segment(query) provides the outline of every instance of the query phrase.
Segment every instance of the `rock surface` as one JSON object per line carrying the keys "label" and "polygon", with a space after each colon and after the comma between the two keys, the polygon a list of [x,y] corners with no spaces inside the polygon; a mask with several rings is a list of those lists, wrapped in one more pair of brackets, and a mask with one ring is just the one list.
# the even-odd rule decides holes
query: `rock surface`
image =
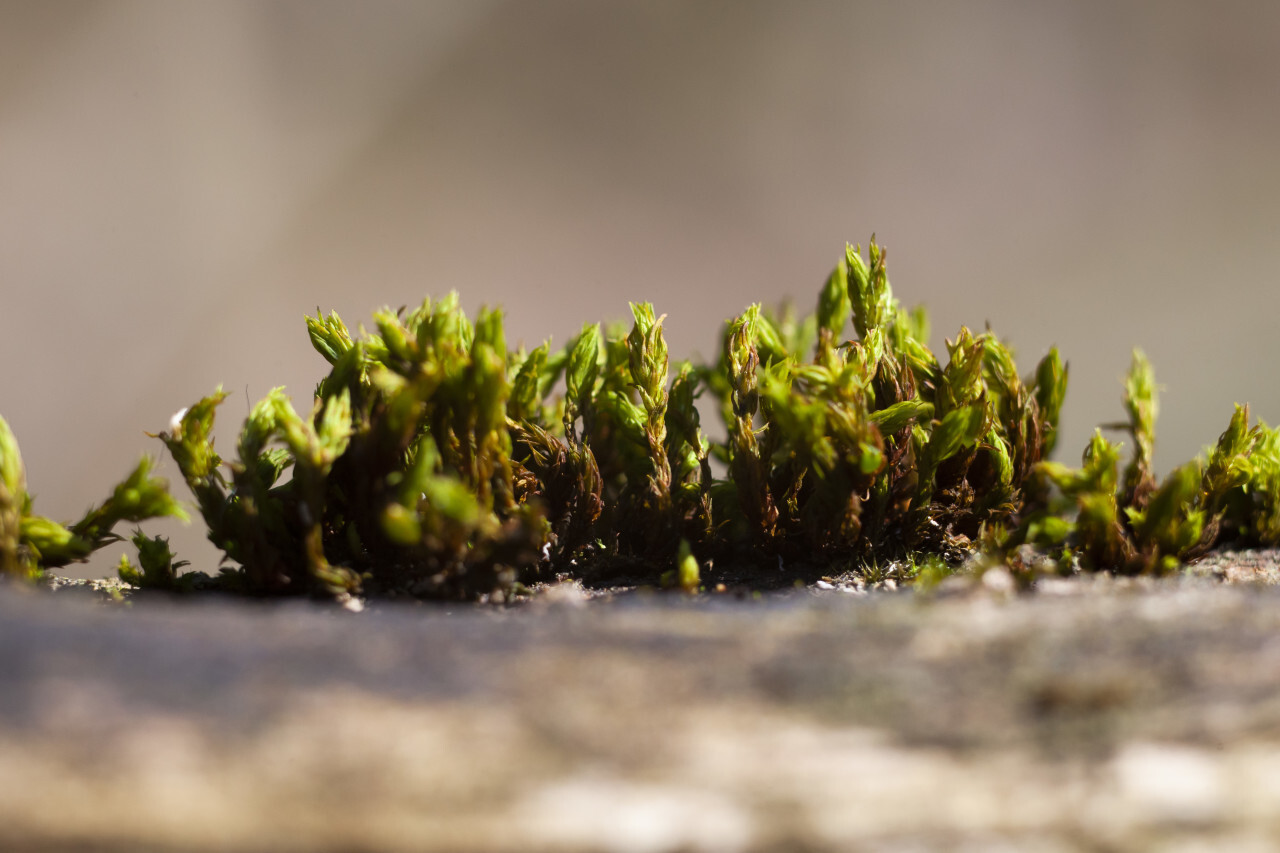
{"label": "rock surface", "polygon": [[1280,589],[1227,582],[1274,575],[1275,555],[1228,555],[1200,568],[1201,577],[1135,584],[1101,579],[1044,582],[1038,593],[1017,595],[996,574],[979,583],[945,584],[931,594],[804,591],[758,599],[629,595],[587,602],[568,588],[513,610],[381,605],[359,614],[302,604],[176,603],[144,599],[125,607],[96,605],[91,596],[0,588],[0,848],[29,850],[589,851],[902,850],[1265,850],[1280,846]]}

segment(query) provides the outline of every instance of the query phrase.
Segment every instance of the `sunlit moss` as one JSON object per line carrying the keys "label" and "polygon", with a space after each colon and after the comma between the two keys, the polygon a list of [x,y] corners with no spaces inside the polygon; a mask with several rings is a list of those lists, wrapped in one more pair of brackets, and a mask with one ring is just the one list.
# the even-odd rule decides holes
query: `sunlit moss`
{"label": "sunlit moss", "polygon": [[[1046,460],[1056,443],[1069,370],[1055,349],[1022,375],[1008,345],[994,334],[961,328],[945,345],[945,362],[930,351],[924,309],[902,307],[889,284],[885,251],[873,239],[866,254],[851,245],[824,282],[811,317],[752,305],[725,324],[714,363],[669,365],[661,315],[649,303],[633,303],[631,326],[588,324],[562,348],[508,349],[501,311],[462,312],[456,294],[409,309],[375,311],[372,332],[352,333],[335,313],[305,319],[312,345],[330,366],[305,413],[279,388],[254,405],[241,430],[234,460],[222,460],[211,440],[221,389],[179,412],[159,436],[192,492],[210,539],[227,558],[217,577],[184,582],[165,540],[135,534],[140,566],[123,559],[119,574],[136,585],[173,589],[219,588],[253,595],[385,593],[458,598],[506,596],[532,582],[566,576],[598,581],[620,572],[638,581],[697,591],[718,564],[759,579],[791,571],[780,567],[912,566],[904,577],[938,579],[979,549],[995,558],[1030,545],[1053,567],[1160,573],[1224,541],[1269,545],[1280,543],[1280,435],[1238,407],[1216,447],[1158,482],[1152,472],[1157,400],[1154,372],[1137,352],[1122,395],[1131,454],[1121,473],[1122,447],[1095,433],[1078,468]],[[113,540],[116,523],[183,513],[145,459],[104,504],[68,526],[32,514],[16,440],[0,420],[0,572],[27,576],[80,559]],[[722,442],[704,436],[697,401],[705,395],[726,423]]]}
{"label": "sunlit moss", "polygon": [[84,560],[95,551],[122,539],[113,530],[122,521],[138,522],[163,516],[187,517],[179,503],[169,494],[166,481],[152,475],[153,460],[145,456],[127,477],[118,484],[103,503],[89,509],[78,522],[63,524],[33,513],[31,495],[27,492],[25,470],[16,439],[5,420],[0,417],[0,574],[35,579],[45,570]]}

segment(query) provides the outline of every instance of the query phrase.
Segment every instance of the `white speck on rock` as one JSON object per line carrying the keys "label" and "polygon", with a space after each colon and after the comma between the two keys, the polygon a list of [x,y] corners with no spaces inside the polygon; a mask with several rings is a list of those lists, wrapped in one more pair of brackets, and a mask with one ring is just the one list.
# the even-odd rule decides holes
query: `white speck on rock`
{"label": "white speck on rock", "polygon": [[1127,746],[1114,758],[1113,767],[1122,795],[1150,820],[1184,823],[1210,823],[1219,817],[1225,805],[1221,769],[1213,755],[1204,749],[1157,743],[1141,743]]}
{"label": "white speck on rock", "polygon": [[983,587],[992,592],[1004,594],[1012,593],[1015,589],[1015,582],[1011,573],[1003,567],[993,567],[982,574],[982,581]]}
{"label": "white speck on rock", "polygon": [[532,848],[589,849],[622,853],[665,853],[669,851],[739,851],[751,846],[753,834],[750,816],[746,810],[722,795],[696,788],[642,784],[620,779],[600,778],[593,775],[567,779],[532,791],[515,809]]}
{"label": "white speck on rock", "polygon": [[1086,591],[1080,583],[1066,578],[1041,578],[1035,582],[1034,588],[1037,593],[1047,596],[1066,596],[1079,594]]}

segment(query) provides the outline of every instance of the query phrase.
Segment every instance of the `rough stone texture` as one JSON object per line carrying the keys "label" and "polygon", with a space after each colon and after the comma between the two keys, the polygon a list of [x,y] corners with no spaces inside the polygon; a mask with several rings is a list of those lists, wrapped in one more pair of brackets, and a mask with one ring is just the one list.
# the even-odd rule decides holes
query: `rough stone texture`
{"label": "rough stone texture", "polygon": [[1280,841],[1280,589],[1212,580],[1268,577],[1275,555],[1233,555],[1199,567],[1200,578],[1128,583],[1102,579],[1043,582],[1037,594],[1016,595],[1001,574],[945,584],[930,594],[803,591],[762,600],[633,595],[587,602],[568,588],[514,610],[373,605],[360,614],[302,604],[175,603],[145,598],[125,607],[96,605],[91,592],[0,589],[0,848],[31,850],[609,851],[868,850],[1270,850]]}

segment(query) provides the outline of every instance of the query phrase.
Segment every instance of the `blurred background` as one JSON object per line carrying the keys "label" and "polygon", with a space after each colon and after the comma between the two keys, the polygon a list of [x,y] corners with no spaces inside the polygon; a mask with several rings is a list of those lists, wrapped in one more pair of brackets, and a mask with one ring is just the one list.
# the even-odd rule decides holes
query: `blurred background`
{"label": "blurred background", "polygon": [[[1259,2],[822,2],[526,0],[217,2],[33,0],[0,3],[0,408],[19,437],[39,512],[67,520],[102,498],[142,453],[163,450],[143,434],[221,383],[234,393],[221,410],[220,448],[227,454],[251,400],[285,384],[304,410],[325,366],[307,342],[303,313],[335,309],[354,327],[374,310],[458,290],[466,306],[505,305],[511,342],[565,341],[583,322],[627,316],[627,300],[652,300],[666,321],[673,357],[713,354],[719,323],[751,302],[793,298],[807,310],[847,241],[865,244],[873,231],[886,246],[896,296],[931,308],[937,348],[962,325],[992,327],[1012,343],[1026,370],[1055,342],[1072,369],[1058,458],[1075,462],[1094,424],[1121,418],[1120,383],[1133,345],[1148,351],[1163,387],[1156,463],[1166,471],[1217,438],[1238,400],[1272,423],[1280,417],[1277,255],[1280,221],[1280,3]],[[217,557],[196,526],[155,524],[197,568],[213,572]],[[109,573],[122,545],[79,572]]]}

